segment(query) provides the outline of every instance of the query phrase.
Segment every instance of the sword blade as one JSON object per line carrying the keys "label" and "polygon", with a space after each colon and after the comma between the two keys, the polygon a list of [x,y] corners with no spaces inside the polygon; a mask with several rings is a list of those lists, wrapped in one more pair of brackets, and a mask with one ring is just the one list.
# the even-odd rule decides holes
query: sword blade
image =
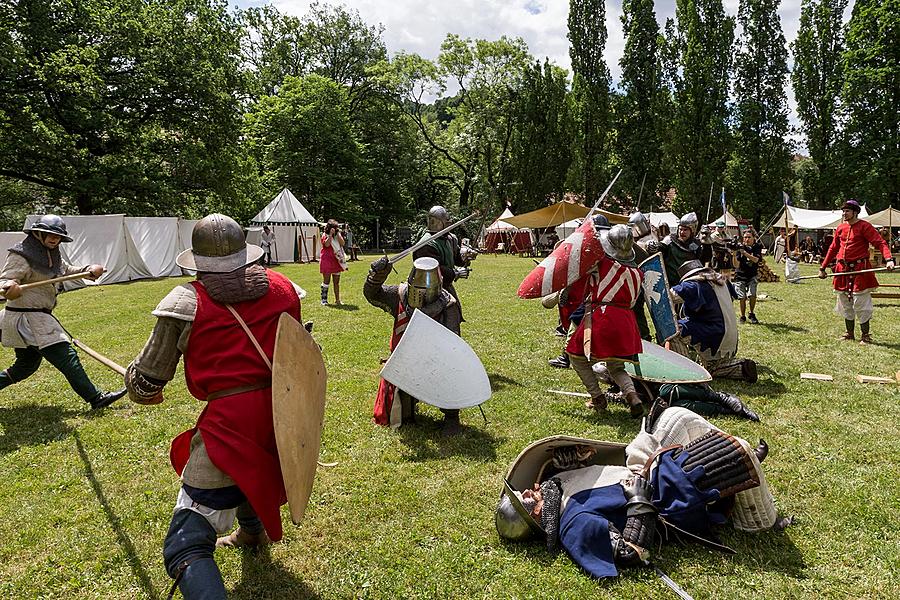
{"label": "sword blade", "polygon": [[549,389],[545,391],[550,393],[554,393],[564,395],[579,397],[585,397],[590,398],[590,394],[586,393],[574,392],[565,391],[561,390]]}
{"label": "sword blade", "polygon": [[585,218],[585,220],[590,219],[594,212],[596,211],[600,204],[605,198],[609,192],[611,188],[615,183],[622,172],[621,168],[613,179],[609,184],[603,193],[598,200],[597,200],[588,214]]}
{"label": "sword blade", "polygon": [[437,238],[447,233],[468,221],[477,215],[479,213],[475,212],[464,218],[435,233],[428,235],[408,249],[402,251],[393,257],[389,258],[389,263],[393,265],[401,259],[422,247],[432,240]]}
{"label": "sword blade", "polygon": [[654,565],[653,567],[655,572],[664,583],[683,600],[694,600],[690,595],[673,580],[664,572],[658,567]]}

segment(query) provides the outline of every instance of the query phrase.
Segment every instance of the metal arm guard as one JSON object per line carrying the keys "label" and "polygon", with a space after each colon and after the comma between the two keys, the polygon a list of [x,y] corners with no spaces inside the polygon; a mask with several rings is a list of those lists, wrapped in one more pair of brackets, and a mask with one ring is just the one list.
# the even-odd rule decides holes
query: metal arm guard
{"label": "metal arm guard", "polygon": [[553,451],[553,456],[552,460],[553,466],[560,471],[570,470],[584,467],[587,463],[594,455],[596,451],[592,447],[585,445],[573,445],[556,448]]}
{"label": "metal arm guard", "polygon": [[710,431],[684,447],[683,451],[689,454],[683,466],[684,471],[688,472],[701,465],[704,469],[704,473],[695,483],[700,490],[717,489],[722,499],[731,496],[738,492],[758,486],[760,482],[751,458],[738,440],[732,436],[722,431]]}
{"label": "metal arm guard", "polygon": [[553,552],[558,551],[559,543],[559,529],[562,493],[560,481],[556,478],[552,478],[542,483],[540,487],[543,500],[543,504],[540,517],[542,527],[546,533],[546,542],[548,551]]}
{"label": "metal arm guard", "polygon": [[655,511],[627,517],[626,524],[620,538],[620,543],[615,546],[615,559],[616,563],[626,567],[639,565],[648,560],[650,554],[649,549],[655,537],[657,519],[657,515]]}

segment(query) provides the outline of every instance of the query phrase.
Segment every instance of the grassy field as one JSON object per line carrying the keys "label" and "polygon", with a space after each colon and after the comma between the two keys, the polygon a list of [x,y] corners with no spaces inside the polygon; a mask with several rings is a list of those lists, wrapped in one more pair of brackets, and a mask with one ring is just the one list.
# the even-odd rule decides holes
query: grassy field
{"label": "grassy field", "polygon": [[[524,258],[482,256],[469,280],[458,283],[465,317],[463,335],[485,364],[495,394],[484,406],[487,423],[476,408],[463,411],[464,434],[451,440],[440,437],[440,412],[424,405],[418,424],[395,432],[370,423],[380,357],[386,357],[391,318],[366,304],[360,289],[369,261],[354,263],[342,279],[344,308],[318,305],[318,265],[290,265],[277,268],[310,292],[302,316],[312,321],[330,373],[322,458],[340,465],[319,472],[304,524],[293,528],[284,511],[285,539],[265,553],[216,552],[226,583],[234,598],[674,598],[650,570],[631,570],[617,580],[598,583],[581,573],[565,554],[551,556],[538,545],[503,544],[493,528],[493,513],[504,471],[526,443],[556,433],[627,442],[638,428],[620,405],[603,417],[586,410],[579,399],[546,394],[548,388],[582,391],[575,372],[551,369],[545,361],[559,353],[561,340],[551,335],[557,317],[534,301],[517,300],[513,292],[534,263]],[[773,449],[764,466],[781,513],[797,515],[798,525],[783,532],[751,535],[726,529],[722,537],[739,552],[732,558],[695,546],[664,546],[655,561],[696,598],[900,598],[900,386],[857,385],[855,374],[891,376],[900,368],[900,301],[878,300],[872,331],[877,343],[868,346],[836,341],[842,330],[828,282],[816,280],[799,285],[760,284],[759,325],[741,325],[741,354],[760,363],[760,381],[753,386],[726,382],[715,387],[738,394],[762,415],[761,424],[721,417],[714,423],[753,442],[763,436]],[[167,460],[170,439],[193,424],[202,406],[187,393],[181,374],[166,388],[167,402],[152,408],[121,402],[98,414],[91,414],[57,371],[45,364],[32,378],[0,392],[0,598],[162,598],[170,583],[163,569],[161,549],[179,483]],[[152,308],[179,279],[170,279],[87,289],[61,295],[56,315],[78,338],[124,365],[139,351],[153,325]],[[89,358],[82,357],[89,374],[105,388],[119,387],[122,379]],[[834,374],[834,383],[800,381],[803,371]],[[11,363],[13,351],[3,348],[0,362]]]}

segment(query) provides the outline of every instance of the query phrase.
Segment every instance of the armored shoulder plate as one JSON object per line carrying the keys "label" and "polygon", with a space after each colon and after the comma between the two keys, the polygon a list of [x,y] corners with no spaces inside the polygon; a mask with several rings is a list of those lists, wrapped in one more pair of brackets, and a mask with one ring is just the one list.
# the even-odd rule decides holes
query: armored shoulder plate
{"label": "armored shoulder plate", "polygon": [[168,317],[191,322],[195,319],[197,305],[195,289],[189,284],[182,284],[168,293],[151,313],[157,317]]}

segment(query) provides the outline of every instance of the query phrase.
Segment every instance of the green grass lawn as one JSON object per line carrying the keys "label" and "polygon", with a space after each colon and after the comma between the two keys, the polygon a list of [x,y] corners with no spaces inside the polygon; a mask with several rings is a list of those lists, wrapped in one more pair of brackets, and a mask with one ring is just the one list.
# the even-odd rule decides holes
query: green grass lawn
{"label": "green grass lawn", "polygon": [[[289,265],[277,268],[310,292],[302,316],[315,322],[314,335],[322,347],[329,373],[322,460],[340,465],[319,471],[304,524],[294,528],[284,510],[285,539],[263,554],[216,551],[226,584],[235,598],[674,598],[650,570],[631,570],[616,580],[597,583],[581,573],[565,554],[551,556],[537,544],[506,544],[494,532],[493,513],[505,469],[527,443],[557,433],[628,442],[638,426],[619,405],[602,417],[586,410],[580,399],[547,394],[547,388],[583,391],[575,372],[550,369],[546,361],[560,352],[560,338],[551,336],[557,313],[514,297],[517,286],[534,264],[526,258],[481,256],[470,279],[458,283],[464,314],[463,335],[483,361],[495,394],[484,406],[487,424],[477,409],[463,411],[464,434],[452,439],[440,438],[440,411],[422,404],[419,423],[393,431],[372,425],[371,415],[380,357],[386,357],[391,318],[366,304],[360,289],[371,257],[355,263],[342,278],[344,308],[320,306],[318,265]],[[874,346],[835,341],[843,329],[828,282],[812,280],[799,285],[759,284],[767,299],[756,307],[761,325],[741,325],[740,353],[760,363],[760,381],[754,385],[722,382],[715,387],[737,394],[761,414],[762,423],[726,418],[713,419],[717,425],[752,442],[763,436],[773,449],[764,466],[781,514],[797,515],[798,524],[782,533],[746,534],[726,529],[722,537],[739,552],[731,558],[700,547],[665,546],[654,560],[695,598],[900,598],[900,385],[864,386],[854,382],[857,373],[892,377],[900,367],[900,300],[877,300],[872,329]],[[179,483],[167,460],[170,439],[193,425],[202,405],[187,393],[181,373],[166,389],[166,403],[149,408],[122,401],[100,414],[90,414],[59,373],[45,363],[33,377],[0,393],[0,598],[162,598],[170,583],[163,569],[161,550]],[[61,295],[56,314],[69,330],[90,346],[124,365],[140,350],[153,325],[152,307],[184,278],[91,288]],[[104,388],[120,387],[121,378],[84,355],[87,372]],[[800,381],[799,372],[833,373],[834,383]],[[12,350],[2,349],[2,367],[12,362]]]}

